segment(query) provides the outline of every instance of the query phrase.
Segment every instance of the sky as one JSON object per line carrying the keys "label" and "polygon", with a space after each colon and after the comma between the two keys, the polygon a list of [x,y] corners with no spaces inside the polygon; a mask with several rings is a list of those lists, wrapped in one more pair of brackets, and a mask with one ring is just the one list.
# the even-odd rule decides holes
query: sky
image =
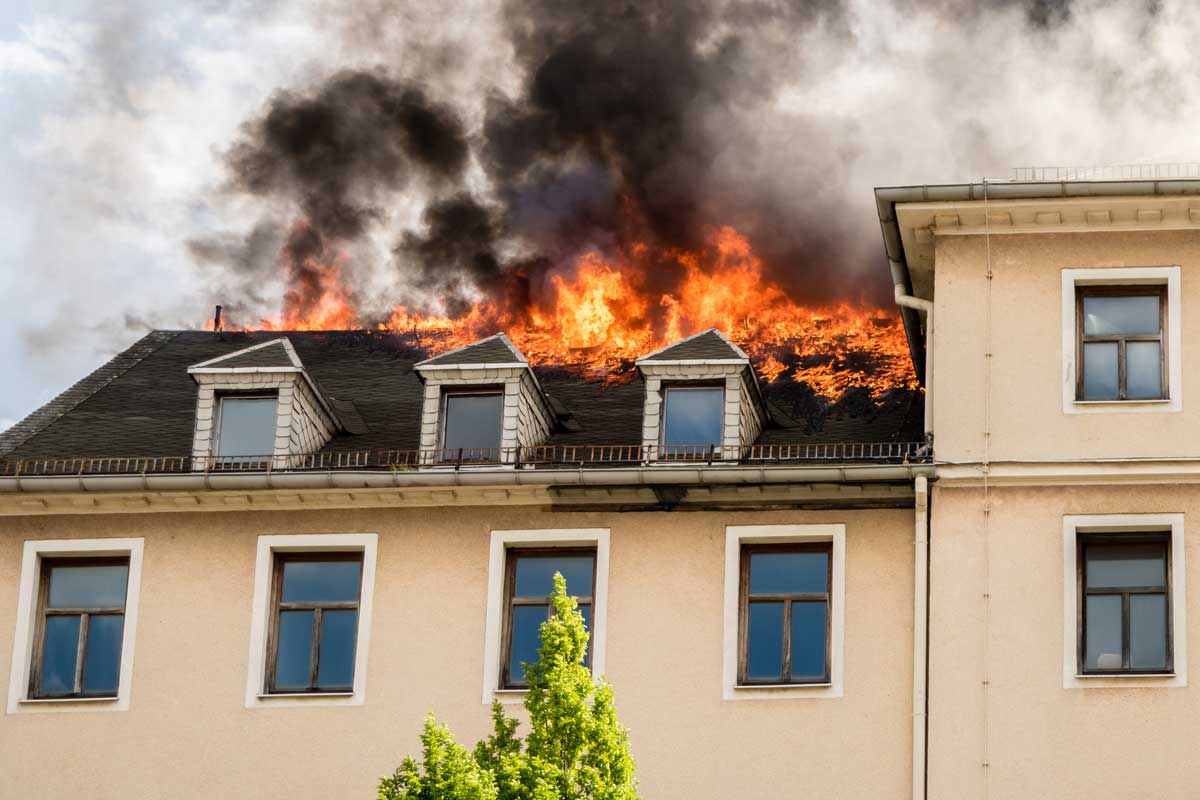
{"label": "sky", "polygon": [[[468,126],[478,126],[489,97],[514,91],[521,78],[520,55],[503,32],[504,8],[495,2],[464,0],[443,3],[312,0],[107,0],[3,0],[0,7],[0,288],[5,322],[0,347],[0,430],[11,425],[151,329],[197,327],[209,318],[226,275],[198,259],[188,242],[246,231],[259,216],[261,199],[229,192],[225,153],[280,89],[303,91],[342,69],[381,65],[454,100]],[[840,200],[830,213],[845,216],[864,241],[878,241],[870,189],[878,185],[959,181],[1007,175],[1011,166],[1199,161],[1200,75],[1195,54],[1200,18],[1186,0],[1101,1],[830,0],[828,14],[793,22],[795,34],[764,39],[759,65],[769,77],[767,95],[754,105],[739,147],[749,162],[770,151],[799,166],[776,171],[781,193],[806,194],[835,183]],[[420,225],[413,197],[391,197],[390,232]],[[257,289],[263,313],[270,313],[283,287],[269,280]],[[383,276],[378,285],[393,288],[404,274]],[[743,10],[773,3],[729,0]],[[879,244],[877,269],[887,270]],[[380,256],[377,270],[395,269]]]}

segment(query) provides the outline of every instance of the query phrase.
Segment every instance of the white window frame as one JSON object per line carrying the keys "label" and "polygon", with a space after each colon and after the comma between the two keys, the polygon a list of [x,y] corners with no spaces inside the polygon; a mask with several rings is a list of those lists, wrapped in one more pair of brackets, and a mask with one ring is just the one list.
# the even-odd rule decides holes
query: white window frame
{"label": "white window frame", "polygon": [[[100,539],[29,540],[24,543],[19,586],[19,593],[7,709],[7,714],[95,711],[126,711],[130,706],[140,591],[140,585],[144,540],[140,538],[104,538]],[[99,557],[103,556],[128,557],[129,563],[118,690],[116,697],[35,699],[28,696],[37,613],[37,591],[44,557]]]}
{"label": "white window frame", "polygon": [[[1182,411],[1183,392],[1181,300],[1180,266],[1078,269],[1062,269],[1062,376],[1063,410],[1065,414],[1115,413],[1165,413]],[[1076,316],[1076,287],[1121,285],[1138,286],[1166,285],[1167,328],[1164,332],[1168,373],[1168,398],[1152,400],[1078,400],[1076,395],[1078,368],[1076,350],[1077,323]]]}
{"label": "white window frame", "polygon": [[[1075,689],[1125,687],[1187,687],[1186,567],[1185,560],[1184,513],[1165,514],[1132,514],[1066,515],[1063,519],[1063,689]],[[1100,532],[1161,533],[1167,531],[1170,536],[1170,570],[1172,627],[1173,673],[1160,675],[1084,675],[1078,673],[1078,537],[1080,533]]]}
{"label": "white window frame", "polygon": [[482,703],[489,706],[495,698],[506,704],[523,702],[527,689],[500,689],[502,640],[507,599],[504,595],[507,554],[509,550],[533,547],[596,547],[595,580],[592,602],[592,630],[588,645],[591,653],[591,668],[594,676],[604,675],[610,535],[609,528],[582,528],[577,529],[522,530],[492,530],[490,542],[485,637]]}
{"label": "white window frame", "polygon": [[[792,524],[788,525],[747,525],[726,527],[725,556],[723,663],[723,699],[729,701],[797,698],[837,698],[843,696],[845,613],[845,524]],[[738,677],[741,550],[743,544],[764,544],[769,543],[831,543],[832,557],[830,595],[830,683],[812,684],[738,685]]]}
{"label": "white window frame", "polygon": [[[378,538],[376,533],[346,534],[259,535],[257,546],[245,704],[246,708],[313,706],[362,706],[365,700]],[[362,568],[353,688],[347,693],[267,693],[265,687],[267,638],[271,622],[271,591],[274,563],[277,553],[362,553]]]}

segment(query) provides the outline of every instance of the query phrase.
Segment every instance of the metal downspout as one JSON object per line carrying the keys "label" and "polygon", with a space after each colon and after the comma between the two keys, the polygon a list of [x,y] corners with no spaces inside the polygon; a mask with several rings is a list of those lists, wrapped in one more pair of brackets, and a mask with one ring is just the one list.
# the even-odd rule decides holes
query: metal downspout
{"label": "metal downspout", "polygon": [[929,509],[928,481],[925,475],[919,475],[914,480],[915,502],[914,543],[914,600],[912,752],[912,800],[926,800],[928,763],[927,752],[928,666],[928,592],[929,586],[928,531]]}
{"label": "metal downspout", "polygon": [[926,317],[925,330],[925,351],[924,355],[925,373],[924,384],[925,392],[924,415],[924,427],[927,441],[931,440],[933,432],[933,352],[934,314],[932,301],[923,299],[907,294],[904,285],[897,283],[894,288],[895,303],[901,307],[925,312]]}

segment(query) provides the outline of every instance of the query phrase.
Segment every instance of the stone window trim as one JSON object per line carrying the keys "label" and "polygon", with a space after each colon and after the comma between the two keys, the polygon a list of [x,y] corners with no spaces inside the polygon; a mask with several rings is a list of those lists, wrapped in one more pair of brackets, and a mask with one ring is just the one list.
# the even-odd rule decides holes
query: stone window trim
{"label": "stone window trim", "polygon": [[[23,549],[7,709],[8,714],[103,711],[126,711],[130,708],[144,543],[143,538],[100,538],[95,539],[26,540]],[[28,697],[36,627],[37,591],[43,558],[87,558],[108,556],[128,558],[128,573],[118,690],[116,696],[90,698],[32,699]]]}
{"label": "stone window trim", "polygon": [[[728,701],[797,699],[830,699],[842,697],[844,693],[844,651],[846,594],[845,589],[845,525],[839,523],[812,524],[732,525],[726,527],[725,552],[722,699]],[[830,601],[828,663],[830,680],[826,683],[763,685],[738,685],[740,643],[740,598],[743,545],[772,544],[812,544],[829,542],[831,550],[830,579],[828,589]]]}
{"label": "stone window trim", "polygon": [[[1187,686],[1187,670],[1186,577],[1184,525],[1185,515],[1181,513],[1129,514],[1065,515],[1063,519],[1063,651],[1062,676],[1064,689],[1114,688],[1171,688]],[[1138,533],[1169,535],[1169,604],[1173,653],[1173,672],[1160,674],[1082,674],[1079,670],[1079,542],[1081,534],[1102,534],[1106,533],[1128,534],[1133,542]]]}
{"label": "stone window trim", "polygon": [[[1178,265],[1150,267],[1071,268],[1061,270],[1061,330],[1062,406],[1064,414],[1125,413],[1171,413],[1183,411],[1182,315],[1181,270]],[[1163,332],[1165,346],[1167,398],[1146,400],[1078,400],[1077,395],[1080,366],[1077,355],[1078,317],[1077,301],[1078,289],[1089,287],[1121,287],[1139,287],[1166,286],[1165,328]]]}
{"label": "stone window trim", "polygon": [[610,528],[561,528],[540,530],[492,530],[490,537],[484,648],[482,703],[489,706],[495,698],[504,704],[518,704],[523,701],[526,689],[500,689],[501,679],[506,597],[507,553],[512,548],[594,548],[596,561],[592,603],[592,630],[589,642],[592,672],[597,676],[603,675],[606,663],[606,635],[609,574]]}
{"label": "stone window trim", "polygon": [[[372,621],[373,593],[376,572],[378,536],[374,533],[350,533],[346,534],[260,535],[257,539],[253,594],[252,598],[248,668],[244,704],[248,709],[308,706],[359,706],[365,704]],[[298,693],[269,693],[266,688],[268,635],[271,623],[272,586],[277,554],[308,554],[331,553],[361,553],[362,564],[353,686],[350,692]]]}

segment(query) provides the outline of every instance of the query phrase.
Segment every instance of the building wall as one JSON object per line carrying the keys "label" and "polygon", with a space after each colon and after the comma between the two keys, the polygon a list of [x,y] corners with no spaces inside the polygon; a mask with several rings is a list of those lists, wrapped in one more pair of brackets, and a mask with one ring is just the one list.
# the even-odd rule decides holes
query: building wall
{"label": "building wall", "polygon": [[986,521],[983,488],[936,488],[932,500],[929,696],[929,800],[1054,798],[1058,800],[1153,797],[1168,800],[1194,799],[1200,779],[1200,761],[1195,754],[1200,735],[1200,686],[1194,673],[1185,687],[1168,688],[1160,678],[1118,688],[1063,688],[1064,602],[1063,516],[1070,514],[1184,513],[1185,517],[1185,578],[1189,585],[1187,653],[1190,664],[1197,664],[1200,562],[1196,539],[1200,517],[1200,486],[988,487]]}
{"label": "building wall", "polygon": [[[939,462],[979,461],[983,456],[984,431],[991,427],[990,460],[1162,457],[1195,457],[1195,432],[1200,415],[1200,314],[1192,310],[1200,307],[1200,235],[1191,231],[1157,232],[995,235],[990,238],[992,277],[990,307],[986,275],[989,245],[982,236],[939,236],[936,245],[934,368],[934,426]],[[1182,342],[1168,343],[1183,350],[1183,403],[1182,412],[1064,414],[1062,396],[1062,269],[1170,266],[1181,266]],[[990,377],[985,369],[985,352],[992,352]],[[990,379],[990,408],[984,403]]]}
{"label": "building wall", "polygon": [[[535,509],[500,508],[126,515],[0,519],[0,665],[10,663],[22,542],[27,538],[146,537],[130,711],[24,714],[0,717],[0,797],[31,798],[372,797],[377,777],[394,769],[402,754],[417,752],[421,720],[432,710],[467,744],[486,734],[489,710],[481,702],[489,535],[492,529],[611,527],[607,661],[621,719],[628,726],[645,798],[777,798],[802,788],[806,796],[829,798],[902,797],[911,783],[912,510],[727,513],[556,513]],[[845,692],[840,699],[793,698],[728,702],[721,700],[725,526],[731,524],[846,523]],[[244,704],[256,538],[259,534],[378,532],[379,541],[366,701],[361,707],[246,708]]]}

